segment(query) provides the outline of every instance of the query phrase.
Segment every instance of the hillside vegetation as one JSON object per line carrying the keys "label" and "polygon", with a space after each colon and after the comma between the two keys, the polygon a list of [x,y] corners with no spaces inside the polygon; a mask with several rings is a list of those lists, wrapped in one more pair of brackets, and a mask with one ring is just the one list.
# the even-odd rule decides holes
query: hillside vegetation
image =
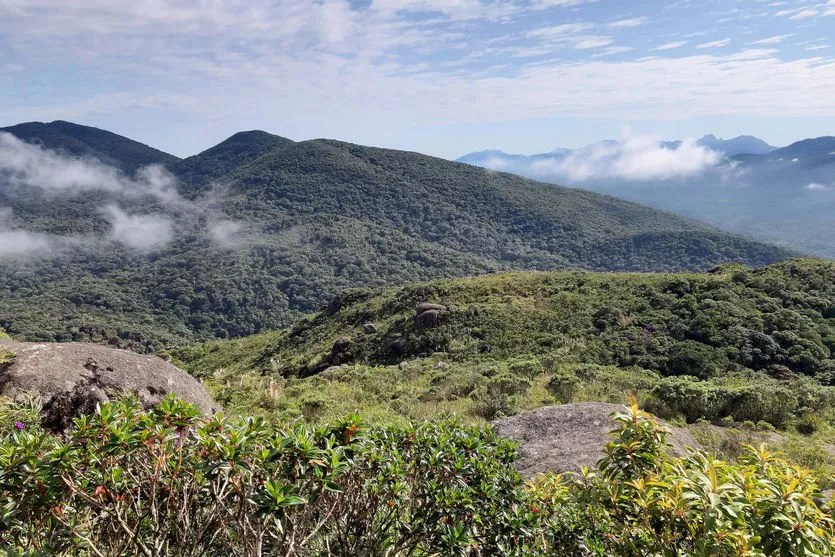
{"label": "hillside vegetation", "polygon": [[371,420],[388,421],[421,418],[452,410],[476,422],[555,402],[586,401],[623,402],[630,391],[658,415],[671,418],[764,422],[781,428],[792,422],[813,431],[835,417],[835,311],[835,263],[800,259],[755,269],[728,264],[705,273],[637,274],[570,272],[511,273],[437,282],[386,290],[353,290],[336,297],[323,312],[300,320],[290,329],[229,341],[220,341],[169,352],[175,363],[207,382],[221,403],[236,411],[255,412],[278,420],[301,417],[315,423],[358,410]]}
{"label": "hillside vegetation", "polygon": [[[702,270],[726,261],[760,266],[790,257],[789,251],[722,232],[696,221],[591,192],[559,187],[418,154],[323,140],[298,142],[261,132],[243,132],[198,155],[181,160],[104,131],[63,122],[26,124],[5,130],[47,147],[113,164],[129,175],[139,166],[152,162],[165,165],[178,179],[174,200],[164,201],[145,192],[105,191],[55,194],[32,188],[4,186],[0,175],[0,208],[11,208],[13,230],[75,238],[71,249],[33,250],[21,257],[0,256],[0,326],[23,340],[104,342],[143,351],[217,338],[238,337],[288,326],[304,313],[318,310],[341,290],[359,286],[375,288],[500,271],[581,268],[589,270],[648,271]],[[113,227],[101,208],[113,203],[130,215],[165,217],[173,222],[174,239],[146,254],[104,240]]]}

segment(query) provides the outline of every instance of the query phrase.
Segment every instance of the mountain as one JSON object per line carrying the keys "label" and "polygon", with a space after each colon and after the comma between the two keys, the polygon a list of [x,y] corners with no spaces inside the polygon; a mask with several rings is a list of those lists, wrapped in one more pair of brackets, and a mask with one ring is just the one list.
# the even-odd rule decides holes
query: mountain
{"label": "mountain", "polygon": [[113,166],[130,175],[141,167],[156,164],[172,164],[180,159],[174,156],[116,134],[93,127],[84,126],[64,121],[55,121],[50,123],[32,122],[24,123],[0,129],[0,133],[4,132],[9,133],[24,141],[41,145],[49,149],[63,152],[80,157],[95,158],[106,164]]}
{"label": "mountain", "polygon": [[[543,160],[562,160],[571,155],[583,156],[603,150],[609,150],[616,149],[624,143],[616,140],[604,140],[578,149],[557,148],[549,152],[531,155],[508,154],[503,151],[495,149],[469,153],[457,159],[458,162],[488,167],[504,165],[510,167],[515,165]],[[758,138],[751,136],[740,136],[727,140],[718,138],[711,134],[705,136],[695,143],[700,146],[723,154],[728,157],[735,157],[739,155],[766,155],[778,149]],[[668,149],[675,150],[681,146],[682,141],[666,141],[658,144]]]}
{"label": "mountain", "polygon": [[[377,287],[510,270],[576,268],[629,271],[703,269],[729,260],[757,266],[787,258],[792,252],[723,232],[693,220],[600,194],[556,186],[423,155],[322,139],[296,142],[261,132],[244,132],[194,157],[167,163],[171,176],[155,171],[80,184],[61,175],[52,159],[49,173],[36,173],[26,185],[17,177],[0,190],[0,210],[9,214],[0,227],[0,325],[20,339],[105,342],[142,351],[217,337],[237,337],[285,326],[305,312],[313,311],[346,287]],[[124,138],[113,142],[108,155],[121,169],[135,165],[136,143]],[[64,136],[45,136],[42,145],[64,149]],[[66,158],[77,176],[82,161]]]}
{"label": "mountain", "polygon": [[777,150],[754,137],[744,136],[725,141],[709,135],[696,142],[655,142],[637,139],[620,142],[605,141],[569,152],[503,156],[500,151],[489,151],[490,157],[475,153],[461,157],[460,161],[495,170],[511,172],[535,179],[589,189],[695,218],[725,229],[825,257],[835,258],[835,219],[830,218],[835,211],[835,137],[825,137],[800,141]]}
{"label": "mountain", "polygon": [[292,140],[257,130],[237,133],[219,144],[198,154],[169,165],[169,169],[178,176],[183,184],[194,187],[201,187],[217,179],[271,151],[294,144]]}
{"label": "mountain", "polygon": [[170,351],[174,363],[205,381],[219,402],[233,412],[265,414],[279,422],[300,417],[312,421],[327,421],[357,410],[374,420],[420,419],[447,410],[477,421],[553,403],[577,401],[624,402],[629,392],[662,417],[720,420],[729,415],[738,421],[765,421],[781,428],[795,413],[835,411],[835,348],[835,263],[821,260],[793,260],[754,270],[731,264],[702,273],[657,274],[564,272],[514,273],[440,281],[391,289],[357,289],[339,295],[321,312],[301,320],[286,330]]}
{"label": "mountain", "polygon": [[705,136],[698,141],[698,144],[712,150],[722,152],[728,157],[732,157],[743,154],[764,155],[776,150],[777,148],[769,145],[764,141],[756,137],[743,135],[729,140],[723,140],[711,134]]}

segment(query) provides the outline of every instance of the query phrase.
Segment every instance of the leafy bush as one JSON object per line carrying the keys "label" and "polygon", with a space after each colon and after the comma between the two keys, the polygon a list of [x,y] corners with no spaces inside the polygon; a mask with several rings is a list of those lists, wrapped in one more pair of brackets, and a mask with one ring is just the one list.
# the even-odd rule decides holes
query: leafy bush
{"label": "leafy bush", "polygon": [[[64,439],[42,432],[36,420],[0,434],[0,545],[16,557],[127,556],[261,557],[266,555],[363,557],[390,556],[590,557],[619,556],[766,557],[833,555],[835,530],[832,517],[814,502],[818,485],[810,472],[762,450],[748,449],[737,466],[711,459],[699,451],[681,459],[666,455],[666,433],[653,418],[634,407],[616,415],[617,427],[596,470],[573,474],[540,476],[524,487],[514,467],[516,448],[486,428],[467,427],[454,420],[368,429],[352,416],[332,426],[310,429],[290,424],[273,430],[257,419],[200,418],[194,407],[168,398],[155,410],[143,412],[132,398],[102,405],[94,415],[80,418]],[[1,404],[3,419],[37,412],[35,405]]]}
{"label": "leafy bush", "polygon": [[547,388],[549,393],[558,401],[562,403],[568,403],[573,400],[580,386],[581,381],[575,374],[565,371],[561,371],[551,376],[548,382]]}
{"label": "leafy bush", "polygon": [[[270,430],[261,419],[232,420],[219,416],[203,420],[193,406],[168,398],[156,409],[143,413],[134,399],[101,405],[96,414],[80,418],[65,440],[43,432],[35,421],[2,433],[0,440],[0,546],[22,551],[43,551],[50,555],[199,555],[204,556],[317,555],[324,554],[349,556],[463,554],[478,546],[493,554],[512,554],[519,545],[515,522],[530,514],[519,506],[521,480],[511,464],[517,455],[511,444],[494,436],[491,431],[463,426],[453,420],[402,427],[364,429],[354,417],[330,427],[312,430],[292,425]],[[33,409],[5,403],[2,418]]]}
{"label": "leafy bush", "polygon": [[681,555],[696,557],[764,556],[768,557],[830,555],[835,551],[835,523],[830,515],[813,501],[819,487],[810,472],[762,449],[749,448],[736,465],[712,459],[700,451],[683,458],[673,458],[664,453],[665,435],[650,416],[634,408],[615,416],[618,426],[597,471],[585,471],[577,476],[544,475],[534,480],[529,488],[543,516],[549,544],[555,551],[551,555],[585,557],[611,555],[625,557]]}

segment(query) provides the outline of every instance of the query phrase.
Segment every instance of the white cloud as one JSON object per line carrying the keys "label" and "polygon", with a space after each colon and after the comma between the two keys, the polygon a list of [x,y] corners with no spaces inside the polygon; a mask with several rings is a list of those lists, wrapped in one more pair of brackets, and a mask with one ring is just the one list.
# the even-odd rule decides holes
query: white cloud
{"label": "white cloud", "polygon": [[595,54],[595,56],[607,56],[626,53],[635,50],[631,47],[621,46],[614,46],[605,48],[602,52]]}
{"label": "white cloud", "polygon": [[719,40],[700,44],[695,48],[699,49],[710,49],[724,47],[730,44],[731,40],[729,39]]}
{"label": "white cloud", "polygon": [[789,17],[790,20],[799,20],[811,18],[820,15],[820,12],[816,9],[804,9]]}
{"label": "white cloud", "polygon": [[95,191],[127,196],[150,196],[165,203],[174,204],[180,202],[175,179],[167,170],[158,165],[147,166],[138,171],[135,179],[129,178],[115,168],[94,159],[77,157],[45,149],[38,145],[22,141],[10,133],[0,132],[0,178],[13,187],[33,187],[52,193],[65,193],[76,194]]}
{"label": "white cloud", "polygon": [[231,250],[238,249],[244,245],[247,240],[243,235],[244,227],[243,223],[237,221],[227,220],[221,220],[209,224],[209,235],[213,242],[222,248]]}
{"label": "white cloud", "polygon": [[677,49],[687,44],[687,41],[675,41],[674,42],[670,42],[660,45],[652,50],[659,51]]}
{"label": "white cloud", "polygon": [[748,44],[752,45],[773,45],[782,43],[785,39],[794,35],[789,34],[787,35],[782,35],[753,41]]}
{"label": "white cloud", "polygon": [[132,215],[125,212],[116,204],[105,206],[101,213],[111,222],[112,228],[110,234],[110,239],[136,250],[144,252],[150,252],[164,247],[173,240],[174,230],[172,221],[167,217],[159,215]]}
{"label": "white cloud", "polygon": [[813,45],[815,46],[810,46],[806,47],[807,52],[808,51],[815,51],[822,50],[830,48],[830,45]]}
{"label": "white cloud", "polygon": [[563,24],[535,29],[526,33],[528,37],[542,38],[546,39],[555,38],[562,38],[567,36],[574,35],[593,29],[594,25],[587,23],[575,23],[571,24]]}
{"label": "white cloud", "polygon": [[807,190],[814,191],[824,191],[829,189],[829,187],[819,183],[811,183],[805,186],[806,191]]}
{"label": "white cloud", "polygon": [[66,249],[86,245],[89,241],[77,236],[69,236],[61,237],[53,235],[23,230],[14,226],[12,209],[5,207],[0,207],[0,258],[28,258],[41,257],[56,254]]}
{"label": "white cloud", "polygon": [[602,179],[620,179],[632,181],[648,181],[678,179],[698,176],[712,169],[730,170],[730,166],[725,166],[722,154],[698,145],[697,140],[687,139],[676,148],[667,147],[655,138],[636,136],[617,142],[603,142],[573,151],[564,156],[549,158],[527,159],[520,161],[494,157],[483,163],[487,168],[499,171],[508,171],[541,179],[578,183]]}
{"label": "white cloud", "polygon": [[607,24],[607,28],[614,29],[632,28],[644,25],[648,22],[648,17],[636,17],[634,18],[624,19]]}
{"label": "white cloud", "polygon": [[579,50],[600,48],[612,44],[612,40],[604,37],[594,38],[582,39],[574,43],[574,48]]}

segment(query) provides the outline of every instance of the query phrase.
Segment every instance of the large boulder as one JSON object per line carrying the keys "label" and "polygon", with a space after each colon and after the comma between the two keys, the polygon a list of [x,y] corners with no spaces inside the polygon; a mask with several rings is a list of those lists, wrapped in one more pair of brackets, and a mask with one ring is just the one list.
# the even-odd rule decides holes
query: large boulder
{"label": "large boulder", "polygon": [[195,404],[206,416],[221,410],[219,405],[212,400],[199,381],[162,359],[94,344],[70,343],[22,343],[0,337],[0,352],[14,353],[14,357],[10,364],[0,367],[0,395],[15,399],[33,395],[40,396],[43,406],[43,422],[45,427],[55,431],[67,430],[76,416],[93,412],[99,402],[107,401],[114,394],[129,392],[137,394],[146,408],[152,407],[168,394],[174,394],[183,400]]}
{"label": "large boulder", "polygon": [[[623,405],[600,403],[577,403],[545,407],[492,422],[499,436],[517,441],[520,445],[520,458],[517,462],[517,468],[524,477],[529,478],[537,474],[551,471],[557,473],[578,471],[583,467],[593,468],[604,455],[605,446],[611,439],[609,433],[616,425],[610,416],[615,412],[623,410]],[[671,453],[682,456],[686,453],[686,447],[697,447],[697,443],[687,432],[658,420],[671,431],[668,440],[672,445]]]}

